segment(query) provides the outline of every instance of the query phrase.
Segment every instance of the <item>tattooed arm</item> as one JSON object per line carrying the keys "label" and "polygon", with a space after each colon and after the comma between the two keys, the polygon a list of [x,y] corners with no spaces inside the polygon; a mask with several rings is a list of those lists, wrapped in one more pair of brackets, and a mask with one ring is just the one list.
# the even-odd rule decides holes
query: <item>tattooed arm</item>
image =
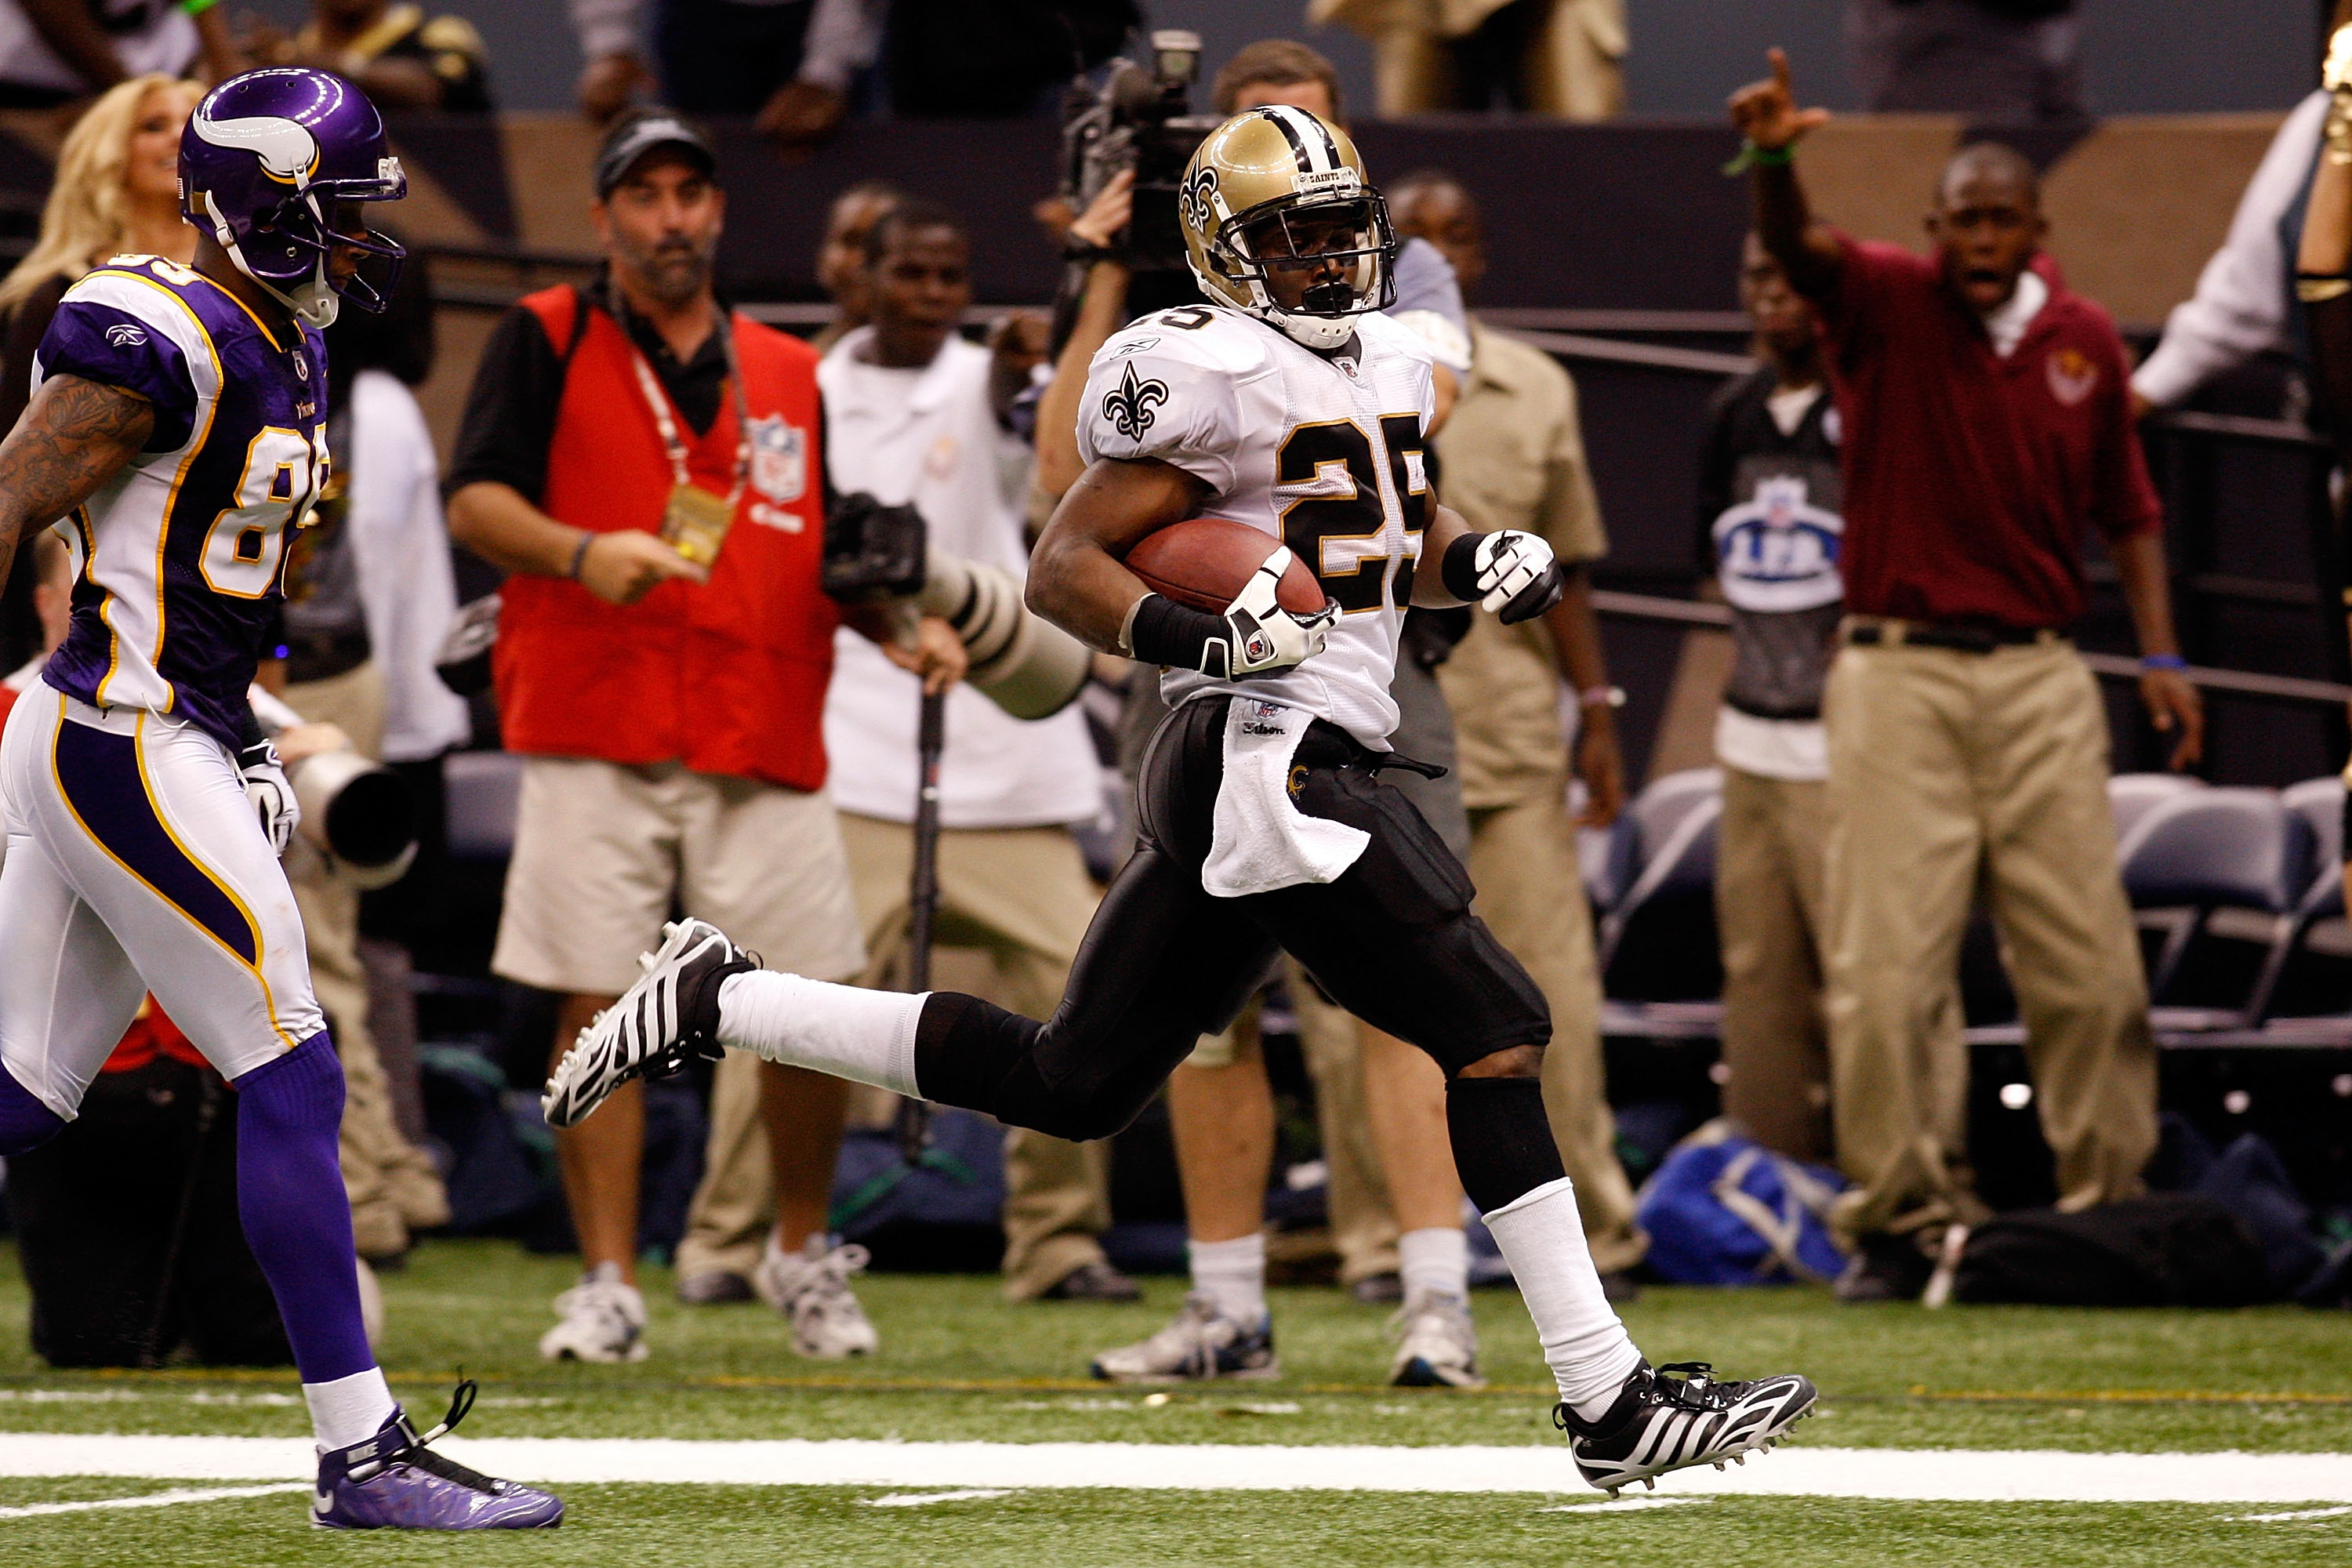
{"label": "tattooed arm", "polygon": [[20,420],[0,446],[0,580],[5,582],[19,543],[68,513],[139,456],[154,426],[154,405],[135,393],[68,374],[59,374],[44,382]]}

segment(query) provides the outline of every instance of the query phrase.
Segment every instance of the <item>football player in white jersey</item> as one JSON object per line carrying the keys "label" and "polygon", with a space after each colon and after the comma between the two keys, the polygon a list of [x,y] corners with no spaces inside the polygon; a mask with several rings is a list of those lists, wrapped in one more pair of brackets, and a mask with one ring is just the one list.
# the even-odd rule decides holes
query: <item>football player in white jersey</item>
{"label": "football player in white jersey", "polygon": [[246,699],[289,548],[325,479],[326,362],[320,331],[343,300],[381,310],[402,248],[365,228],[363,204],[400,199],[406,184],[373,105],[336,76],[281,68],[233,77],[205,96],[190,117],[178,156],[184,216],[201,234],[193,268],[152,257],[118,257],[67,291],[39,346],[31,404],[0,448],[0,576],[21,540],[55,524],[71,544],[76,579],[68,633],[0,738],[0,1157],[27,1150],[63,1129],[149,991],[236,1091],[239,1220],[279,1308],[320,1450],[311,1522],[324,1527],[467,1530],[551,1526],[563,1512],[555,1497],[466,1470],[425,1447],[471,1405],[469,1382],[436,1433],[422,1436],[391,1395],[364,1334],[351,1218],[337,1157],[344,1079],[311,986],[299,911],[278,861],[299,808]]}
{"label": "football player in white jersey", "polygon": [[[1396,713],[1388,694],[1404,605],[1477,604],[1512,622],[1540,614],[1561,592],[1561,574],[1542,541],[1515,531],[1479,535],[1433,496],[1423,445],[1432,398],[1429,356],[1381,317],[1396,241],[1349,138],[1306,110],[1267,105],[1229,119],[1193,154],[1180,192],[1180,216],[1203,303],[1142,319],[1108,342],[1093,363],[1078,437],[1089,465],[1042,535],[1028,578],[1032,607],[1093,646],[1160,665],[1172,712],[1152,739],[1138,777],[1139,848],[1106,894],[1053,1019],[1037,1023],[967,995],[867,993],[761,969],[718,930],[692,918],[674,925],[638,984],[583,1034],[548,1087],[550,1121],[575,1122],[625,1079],[729,1047],[958,1106],[1073,1140],[1108,1137],[1127,1125],[1202,1036],[1223,1028],[1285,948],[1350,1013],[1426,1050],[1446,1073],[1448,1124],[1459,1173],[1516,1275],[1559,1388],[1554,1414],[1585,1479],[1605,1490],[1772,1445],[1813,1405],[1814,1389],[1799,1375],[1717,1382],[1704,1363],[1652,1368],[1604,1299],[1545,1114],[1538,1074],[1551,1028],[1541,993],[1469,910],[1473,889],[1457,861],[1399,791],[1381,782]],[[1195,610],[1152,593],[1122,560],[1148,534],[1205,514],[1265,533],[1265,564],[1223,615]],[[1315,572],[1329,602],[1309,616],[1283,609],[1275,587],[1295,555]]]}

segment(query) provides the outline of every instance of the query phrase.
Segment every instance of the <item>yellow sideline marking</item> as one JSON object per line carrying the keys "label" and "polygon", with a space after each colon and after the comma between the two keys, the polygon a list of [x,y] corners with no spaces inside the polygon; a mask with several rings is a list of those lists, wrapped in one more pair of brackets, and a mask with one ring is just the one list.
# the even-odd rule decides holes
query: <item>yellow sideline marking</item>
{"label": "yellow sideline marking", "polygon": [[2297,1404],[2326,1406],[2352,1405],[2352,1394],[2269,1392],[2105,1390],[1934,1391],[1916,1384],[1907,1391],[1910,1397],[1949,1402],[2010,1403],[2210,1404]]}
{"label": "yellow sideline marking", "polygon": [[[669,1390],[856,1392],[928,1394],[1066,1393],[1109,1394],[1132,1385],[1075,1378],[910,1379],[726,1374],[693,1378],[614,1382],[590,1393],[561,1382],[477,1374],[482,1386],[557,1388],[594,1398],[614,1393]],[[2352,1394],[2287,1391],[2016,1390],[1951,1391],[1915,1385],[1898,1394],[1876,1394],[1826,1391],[1825,1400],[1866,1405],[1917,1400],[1933,1403],[2289,1405],[2320,1407],[2352,1406]],[[280,1369],[94,1369],[73,1377],[40,1377],[45,1386],[89,1380],[186,1384],[236,1383],[290,1384],[290,1375]],[[1283,1383],[1274,1391],[1287,1394],[1397,1396],[1401,1391],[1388,1384]],[[1548,1386],[1491,1384],[1479,1388],[1446,1390],[1448,1405],[1465,1396],[1558,1397]],[[446,1370],[386,1369],[390,1382],[411,1384],[446,1383],[451,1375]],[[1211,1384],[1174,1392],[1219,1398],[1240,1392],[1227,1384]],[[0,1374],[0,1388],[36,1381],[23,1374]]]}

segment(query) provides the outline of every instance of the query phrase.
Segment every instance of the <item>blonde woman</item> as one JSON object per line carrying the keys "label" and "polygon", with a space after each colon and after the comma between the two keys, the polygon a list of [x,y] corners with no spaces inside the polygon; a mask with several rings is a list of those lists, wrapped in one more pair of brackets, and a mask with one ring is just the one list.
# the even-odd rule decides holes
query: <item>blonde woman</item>
{"label": "blonde woman", "polygon": [[28,400],[32,360],[60,298],[73,282],[114,254],[156,254],[184,264],[193,260],[197,236],[180,217],[176,158],[182,132],[202,88],[156,73],[121,82],[99,98],[65,137],[36,247],[0,284],[0,321],[5,321],[5,339],[0,341],[0,433],[12,427]]}

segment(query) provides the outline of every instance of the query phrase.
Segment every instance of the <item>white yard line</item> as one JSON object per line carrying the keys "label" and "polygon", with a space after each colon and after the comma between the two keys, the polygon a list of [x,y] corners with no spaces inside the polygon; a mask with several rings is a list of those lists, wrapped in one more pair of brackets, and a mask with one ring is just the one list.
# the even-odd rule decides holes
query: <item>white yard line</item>
{"label": "white yard line", "polygon": [[102,1510],[159,1508],[191,1503],[308,1491],[311,1482],[292,1482],[247,1487],[164,1491],[115,1499],[58,1502],[0,1508],[0,1520]]}
{"label": "white yard line", "polygon": [[[982,1489],[1097,1488],[1202,1490],[1317,1489],[1414,1493],[1544,1493],[1587,1497],[1562,1447],[1324,1447],[607,1439],[448,1438],[450,1457],[488,1473],[539,1482],[873,1487],[911,1491]],[[2316,1504],[2352,1502],[2352,1457],[2338,1454],[2145,1453],[1853,1449],[1786,1447],[1724,1471],[1682,1470],[1660,1481],[1660,1495],[1822,1496],[1906,1500]],[[0,1434],[0,1476],[108,1475],[194,1480],[287,1479],[314,1475],[315,1457],[307,1439],[68,1434]]]}
{"label": "white yard line", "polygon": [[892,1494],[878,1498],[865,1500],[866,1506],[902,1508],[959,1501],[992,1500],[1013,1495],[1012,1491],[1003,1489],[970,1489],[949,1491],[906,1494]]}

